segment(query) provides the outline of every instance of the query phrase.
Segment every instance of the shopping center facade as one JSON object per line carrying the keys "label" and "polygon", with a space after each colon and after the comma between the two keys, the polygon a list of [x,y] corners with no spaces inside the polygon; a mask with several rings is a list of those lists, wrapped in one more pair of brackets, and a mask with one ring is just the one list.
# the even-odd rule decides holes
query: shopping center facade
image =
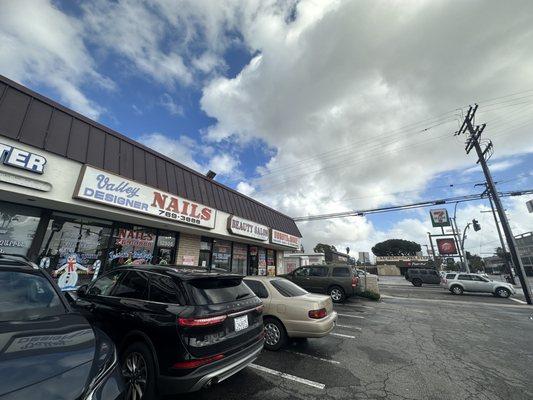
{"label": "shopping center facade", "polygon": [[75,270],[83,276],[124,264],[163,263],[215,268],[247,275],[284,273],[283,252],[300,248],[301,233],[291,218],[199,173],[0,75],[0,253],[22,254],[53,272],[58,269]]}

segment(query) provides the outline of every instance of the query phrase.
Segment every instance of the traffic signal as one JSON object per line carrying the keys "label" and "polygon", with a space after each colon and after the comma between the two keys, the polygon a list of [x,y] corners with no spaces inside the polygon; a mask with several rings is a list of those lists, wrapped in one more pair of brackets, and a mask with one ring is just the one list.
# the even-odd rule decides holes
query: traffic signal
{"label": "traffic signal", "polygon": [[473,219],[472,222],[474,231],[478,231],[481,230],[481,226],[480,225],[476,219]]}

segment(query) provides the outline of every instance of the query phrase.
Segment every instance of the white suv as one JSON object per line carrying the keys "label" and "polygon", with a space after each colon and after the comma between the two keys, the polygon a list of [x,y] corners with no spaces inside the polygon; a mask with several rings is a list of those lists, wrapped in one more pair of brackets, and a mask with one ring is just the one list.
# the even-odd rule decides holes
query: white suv
{"label": "white suv", "polygon": [[459,295],[465,292],[478,292],[491,293],[496,296],[506,298],[516,293],[514,287],[510,284],[498,281],[493,281],[480,274],[464,273],[448,273],[442,280],[442,284],[453,294]]}

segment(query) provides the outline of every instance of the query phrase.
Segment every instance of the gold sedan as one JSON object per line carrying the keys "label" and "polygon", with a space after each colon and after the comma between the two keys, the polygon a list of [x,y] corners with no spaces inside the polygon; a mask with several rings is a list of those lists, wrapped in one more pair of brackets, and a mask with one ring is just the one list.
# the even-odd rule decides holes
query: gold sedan
{"label": "gold sedan", "polygon": [[244,281],[257,296],[263,301],[264,309],[263,315],[265,331],[265,348],[269,350],[277,350],[284,346],[289,338],[316,338],[325,336],[333,330],[338,315],[333,309],[333,304],[330,296],[314,294],[309,293],[289,280],[279,277],[255,276],[245,276]]}

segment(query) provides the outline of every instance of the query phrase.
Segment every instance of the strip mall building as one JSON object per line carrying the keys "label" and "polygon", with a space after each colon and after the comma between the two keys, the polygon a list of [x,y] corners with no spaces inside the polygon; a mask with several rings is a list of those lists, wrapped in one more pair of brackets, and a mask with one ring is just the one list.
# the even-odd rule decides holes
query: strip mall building
{"label": "strip mall building", "polygon": [[293,219],[197,172],[14,82],[0,75],[0,253],[23,254],[51,271],[67,266],[83,274],[124,264],[169,263],[218,268],[247,275],[284,273],[283,251],[300,247],[301,235]]}

